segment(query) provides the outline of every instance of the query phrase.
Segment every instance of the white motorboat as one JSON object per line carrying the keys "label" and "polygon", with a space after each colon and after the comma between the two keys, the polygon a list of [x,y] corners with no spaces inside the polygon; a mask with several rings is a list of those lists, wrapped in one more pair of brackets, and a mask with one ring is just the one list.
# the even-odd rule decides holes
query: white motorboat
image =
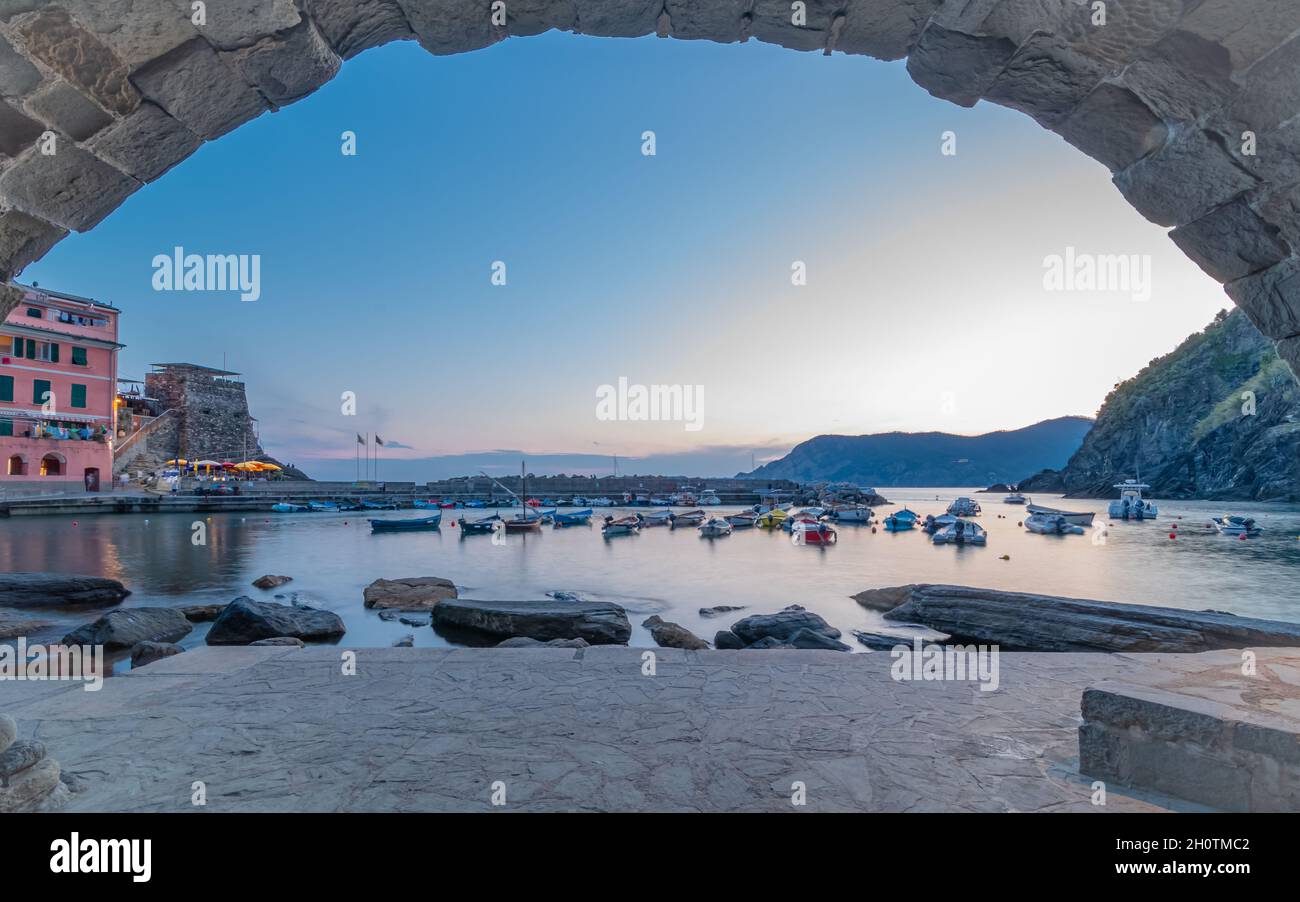
{"label": "white motorboat", "polygon": [[1222,535],[1251,537],[1259,535],[1262,530],[1257,525],[1255,519],[1247,517],[1228,515],[1210,521],[1216,530]]}
{"label": "white motorboat", "polygon": [[642,527],[668,526],[672,523],[676,515],[670,510],[664,510],[652,511],[641,516],[642,523]]}
{"label": "white motorboat", "polygon": [[830,519],[840,523],[850,523],[867,524],[871,522],[873,515],[872,509],[863,504],[846,504],[833,507],[828,515]]}
{"label": "white motorboat", "polygon": [[957,517],[951,514],[944,514],[937,517],[933,515],[926,515],[922,528],[926,532],[930,534],[936,533],[957,521]]}
{"label": "white motorboat", "polygon": [[968,497],[962,496],[954,500],[947,508],[947,513],[959,517],[967,517],[976,516],[981,513],[980,505],[972,499]]}
{"label": "white motorboat", "polygon": [[1003,502],[1009,504],[1014,504],[1019,505],[1026,504],[1027,500],[1023,494],[1018,492],[1013,492],[1004,497]]}
{"label": "white motorboat", "polygon": [[713,538],[727,536],[731,534],[733,530],[732,525],[723,518],[714,517],[709,519],[697,527],[701,537]]}
{"label": "white motorboat", "polygon": [[707,515],[701,510],[698,509],[674,515],[670,522],[670,526],[674,528],[692,526],[697,526],[705,521]]}
{"label": "white motorboat", "polygon": [[1142,491],[1151,487],[1149,485],[1140,483],[1133,479],[1127,479],[1122,483],[1112,486],[1120,491],[1120,498],[1109,503],[1109,515],[1112,519],[1133,520],[1155,519],[1158,515],[1157,505],[1142,498]]}
{"label": "white motorboat", "polygon": [[724,519],[734,528],[744,528],[753,527],[758,518],[758,514],[752,511],[743,511],[738,513],[724,516]]}
{"label": "white motorboat", "polygon": [[932,543],[939,544],[971,545],[982,546],[987,543],[987,535],[984,529],[973,521],[957,518],[954,522],[935,532],[932,537]]}
{"label": "white motorboat", "polygon": [[1059,514],[1035,513],[1025,519],[1024,526],[1028,531],[1039,534],[1081,534],[1085,532],[1085,527],[1071,523]]}
{"label": "white motorboat", "polygon": [[713,506],[720,505],[722,502],[714,490],[706,489],[701,492],[697,503],[701,505]]}
{"label": "white motorboat", "polygon": [[607,507],[614,506],[614,502],[610,499],[606,497],[598,497],[600,498],[591,499],[586,503],[590,506],[597,507]]}
{"label": "white motorboat", "polygon": [[1026,509],[1030,516],[1041,514],[1047,516],[1058,516],[1063,518],[1070,524],[1084,527],[1088,527],[1092,525],[1095,513],[1091,511],[1069,511],[1042,506],[1029,502]]}
{"label": "white motorboat", "polygon": [[572,500],[572,505],[575,507],[587,507],[589,504],[586,498],[581,496],[575,496]]}

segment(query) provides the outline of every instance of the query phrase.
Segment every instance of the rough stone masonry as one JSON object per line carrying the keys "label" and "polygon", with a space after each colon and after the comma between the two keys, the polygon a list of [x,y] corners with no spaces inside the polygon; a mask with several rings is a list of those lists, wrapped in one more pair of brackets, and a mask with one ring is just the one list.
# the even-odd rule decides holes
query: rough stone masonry
{"label": "rough stone masonry", "polygon": [[[1094,3],[1081,0],[807,0],[806,24],[795,25],[786,0],[509,0],[505,26],[493,26],[486,0],[231,0],[208,4],[205,24],[195,24],[189,0],[0,0],[0,283],[8,282],[69,233],[91,229],[143,184],[158,178],[204,143],[313,92],[337,73],[343,60],[393,40],[415,40],[435,55],[476,50],[511,36],[533,35],[552,29],[617,38],[647,35],[732,42],[753,38],[798,50],[863,54],[887,60],[906,59],[912,79],[934,95],[968,107],[983,99],[1022,111],[1113,170],[1113,182],[1145,218],[1172,228],[1172,239],[1225,290],[1300,373],[1300,3],[1289,0],[1105,0],[1103,25]],[[17,301],[11,292],[0,290],[0,317]],[[58,152],[40,152],[51,134]]]}

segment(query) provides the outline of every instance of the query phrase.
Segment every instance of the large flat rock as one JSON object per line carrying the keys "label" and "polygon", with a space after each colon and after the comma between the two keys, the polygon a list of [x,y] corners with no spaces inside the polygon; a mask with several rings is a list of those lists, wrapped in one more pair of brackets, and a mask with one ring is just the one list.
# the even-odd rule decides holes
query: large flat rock
{"label": "large flat rock", "polygon": [[541,640],[582,638],[592,645],[611,644],[626,644],[631,637],[631,626],[624,609],[617,604],[597,602],[542,600],[534,601],[488,601],[457,599],[445,599],[432,609],[433,625],[437,627],[467,630],[500,639],[522,637]]}
{"label": "large flat rock", "polygon": [[0,573],[0,606],[21,607],[42,607],[81,606],[88,607],[117,605],[130,593],[121,582],[109,578],[65,574],[30,572]]}
{"label": "large flat rock", "polygon": [[886,619],[921,624],[949,635],[953,642],[997,645],[1005,651],[1084,652],[1198,652],[1221,649],[1300,646],[1300,624],[1243,617],[1212,611],[1198,611],[949,585],[918,584],[859,593],[855,598],[865,607],[883,611]]}

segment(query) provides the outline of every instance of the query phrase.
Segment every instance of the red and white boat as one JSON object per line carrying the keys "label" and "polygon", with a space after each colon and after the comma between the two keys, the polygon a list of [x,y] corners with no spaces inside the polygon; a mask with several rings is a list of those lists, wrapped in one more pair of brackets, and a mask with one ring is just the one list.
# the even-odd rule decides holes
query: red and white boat
{"label": "red and white boat", "polygon": [[838,538],[836,530],[829,524],[825,522],[801,519],[795,522],[792,527],[792,541],[798,545],[815,545],[822,546],[835,544]]}

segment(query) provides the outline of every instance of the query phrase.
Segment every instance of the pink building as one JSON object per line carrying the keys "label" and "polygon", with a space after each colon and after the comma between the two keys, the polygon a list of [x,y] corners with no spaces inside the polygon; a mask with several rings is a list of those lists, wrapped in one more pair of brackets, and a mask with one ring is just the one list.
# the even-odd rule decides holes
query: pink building
{"label": "pink building", "polygon": [[117,342],[119,310],[108,304],[40,288],[26,288],[23,300],[0,325],[0,486],[25,491],[37,488],[96,491],[111,484],[118,350],[124,346]]}

